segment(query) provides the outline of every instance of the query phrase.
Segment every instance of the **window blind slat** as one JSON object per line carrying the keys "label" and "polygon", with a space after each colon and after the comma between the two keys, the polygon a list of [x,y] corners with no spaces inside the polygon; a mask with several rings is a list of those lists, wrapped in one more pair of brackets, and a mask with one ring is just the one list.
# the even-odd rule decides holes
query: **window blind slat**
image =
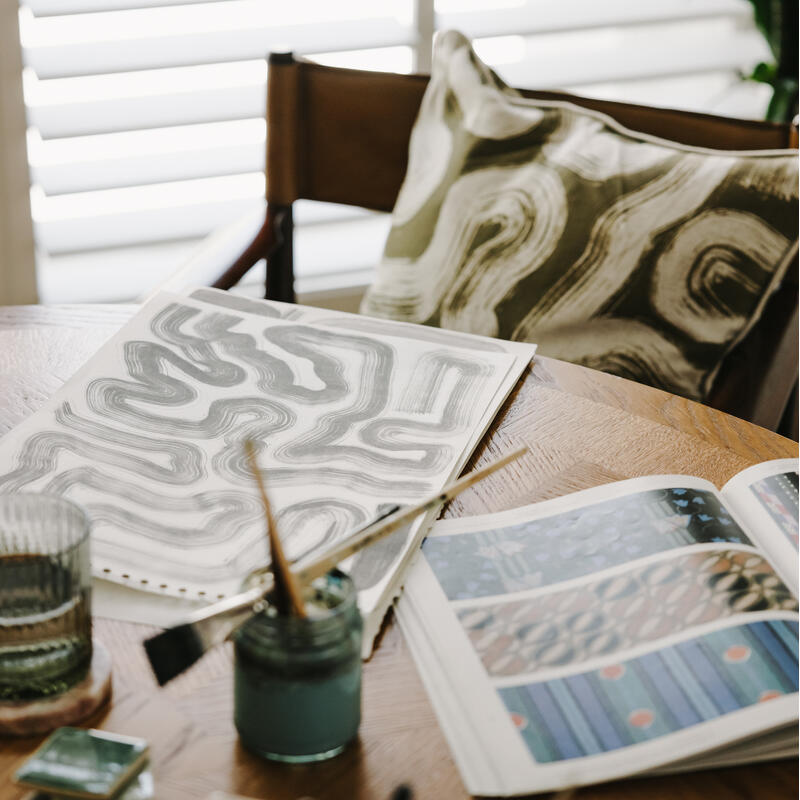
{"label": "window blind slat", "polygon": [[[116,302],[130,300],[140,295],[144,287],[156,286],[180,265],[190,259],[203,244],[204,238],[190,238],[183,240],[98,249],[86,252],[43,255],[38,265],[42,302]],[[310,226],[298,229],[296,233],[296,287],[299,295],[317,292],[328,292],[350,286],[364,286],[370,281],[388,232],[389,216],[372,214],[356,220]],[[247,277],[255,297],[263,291],[263,271],[256,270]],[[252,206],[237,219],[245,219],[252,211]],[[362,245],[353,249],[354,240]]]}
{"label": "window blind slat", "polygon": [[[259,201],[263,202],[264,181],[262,172],[242,174],[63,195],[46,195],[37,187],[32,192],[33,215],[39,243],[49,254],[63,253],[202,236],[235,219],[242,210]],[[350,206],[299,201],[295,209],[295,222],[298,227],[310,227],[374,217],[375,213]]]}
{"label": "window blind slat", "polygon": [[32,191],[32,211],[38,241],[51,254],[120,246],[146,242],[166,241],[204,236],[218,226],[230,223],[264,197],[264,175],[256,173],[115,190],[46,197],[36,191]]}
{"label": "window blind slat", "polygon": [[588,31],[580,34],[554,34],[543,39],[539,37],[504,37],[475,40],[475,48],[479,55],[495,67],[507,83],[525,88],[563,88],[575,85],[696,74],[714,71],[746,71],[760,61],[770,59],[769,50],[762,36],[755,29],[745,30],[719,22],[709,23],[686,23],[657,26]]}
{"label": "window blind slat", "polygon": [[289,47],[298,54],[355,50],[370,48],[412,45],[416,38],[413,28],[388,17],[353,21],[346,20],[332,21],[323,25],[261,26],[243,23],[243,27],[165,34],[157,27],[148,25],[140,35],[134,36],[123,26],[116,32],[97,30],[92,40],[77,34],[73,40],[55,30],[46,37],[37,32],[37,21],[33,20],[23,33],[25,63],[42,79],[67,77],[265,58],[271,50],[285,50]]}
{"label": "window blind slat", "polygon": [[196,5],[218,2],[220,0],[24,0],[19,4],[29,10],[37,16],[45,16],[100,12],[111,10],[124,10],[167,6]]}
{"label": "window blind slat", "polygon": [[265,128],[264,119],[252,119],[217,123],[59,139],[42,140],[36,131],[29,131],[28,148],[32,182],[41,187],[46,195],[52,195],[258,171],[264,169]]}
{"label": "window blind slat", "polygon": [[262,118],[265,113],[266,73],[266,68],[261,77],[244,78],[236,85],[213,87],[204,84],[201,78],[194,87],[175,87],[170,92],[168,84],[162,87],[166,91],[154,92],[141,91],[137,94],[94,98],[82,96],[57,102],[35,98],[28,106],[28,122],[37,129],[43,138],[77,136],[220,121]]}
{"label": "window blind slat", "polygon": [[[734,72],[771,57],[762,36],[753,28],[743,28],[726,19],[553,34],[543,37],[506,37],[476,40],[476,49],[513,84],[545,88],[726,70]],[[26,89],[30,123],[38,128],[43,138],[84,135],[107,132],[260,117],[264,114],[266,65],[262,60],[96,76],[42,80],[29,72]]]}
{"label": "window blind slat", "polygon": [[139,244],[135,246],[56,255],[42,253],[37,262],[37,274],[40,291],[40,301],[44,303],[87,303],[130,302],[141,296],[147,287],[156,286],[172,273],[180,264],[184,263],[203,242],[203,237],[186,240],[153,244]]}
{"label": "window blind slat", "polygon": [[[502,1],[495,6],[478,10],[444,11],[437,14],[437,29],[455,28],[470,37],[496,36],[509,34],[528,35],[611,27],[624,27],[645,24],[657,24],[688,20],[728,17],[735,20],[748,21],[753,17],[752,5],[746,0],[659,0],[655,2],[632,2],[628,0],[606,0],[588,3],[584,0],[560,0],[556,3],[531,1],[522,4],[511,2],[504,8]],[[439,3],[446,8],[449,4]]]}

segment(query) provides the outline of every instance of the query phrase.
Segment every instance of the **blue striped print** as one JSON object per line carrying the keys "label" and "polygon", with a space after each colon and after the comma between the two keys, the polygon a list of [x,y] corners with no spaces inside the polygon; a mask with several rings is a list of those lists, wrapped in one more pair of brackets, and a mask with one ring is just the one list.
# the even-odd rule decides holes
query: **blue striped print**
{"label": "blue striped print", "polygon": [[579,743],[584,754],[597,754],[604,750],[594,733],[585,714],[585,710],[579,707],[569,689],[569,684],[561,679],[547,683],[555,700],[561,708],[564,715],[568,721]]}
{"label": "blue striped print", "polygon": [[651,653],[640,657],[640,663],[643,669],[652,681],[655,688],[662,696],[670,711],[682,728],[703,721],[696,710],[689,702],[684,692],[674,679],[661,657],[659,653]]}
{"label": "blue striped print", "polygon": [[788,653],[781,639],[775,633],[769,623],[763,622],[750,624],[750,630],[763,646],[766,656],[775,663],[779,671],[778,677],[787,677],[789,686],[796,689],[798,685],[797,660]]}
{"label": "blue striped print", "polygon": [[[519,704],[524,705],[531,724],[521,733],[533,756],[541,762],[550,762],[619,749],[643,738],[653,738],[714,718],[757,702],[761,683],[764,690],[772,688],[779,677],[790,683],[792,692],[797,690],[796,623],[774,620],[727,628],[623,662],[626,671],[615,681],[601,678],[598,670],[539,683],[499,690],[510,712]],[[652,710],[655,715],[652,727],[642,730],[630,729],[627,715],[638,703]],[[755,656],[747,662],[729,664],[723,659],[729,647],[747,642]]]}
{"label": "blue striped print", "polygon": [[593,729],[600,740],[605,750],[611,750],[619,748],[629,743],[622,739],[610,720],[608,710],[599,702],[597,694],[593,690],[585,675],[575,675],[564,680],[581,706]]}
{"label": "blue striped print", "polygon": [[670,647],[661,652],[662,659],[681,686],[686,694],[690,703],[694,706],[702,720],[714,718],[718,713],[717,709],[675,647]]}
{"label": "blue striped print", "polygon": [[554,701],[546,684],[533,684],[526,687],[527,692],[547,725],[560,753],[561,758],[565,759],[577,757],[583,755],[583,751],[577,743],[562,714],[560,709]]}
{"label": "blue striped print", "polygon": [[707,693],[721,712],[727,712],[739,709],[741,705],[729,688],[723,676],[721,676],[713,664],[708,658],[700,642],[696,640],[677,645],[678,650],[683,658],[689,662],[699,681]]}
{"label": "blue striped print", "polygon": [[784,620],[772,627],[774,631],[782,641],[795,660],[797,660],[798,654],[798,623]]}

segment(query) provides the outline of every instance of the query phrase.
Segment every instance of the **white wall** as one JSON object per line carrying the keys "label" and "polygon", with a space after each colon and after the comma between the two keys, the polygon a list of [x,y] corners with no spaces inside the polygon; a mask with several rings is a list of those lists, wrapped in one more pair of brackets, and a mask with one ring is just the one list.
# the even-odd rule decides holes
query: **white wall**
{"label": "white wall", "polygon": [[37,302],[34,242],[30,209],[29,178],[26,145],[26,124],[23,97],[20,48],[18,33],[18,0],[0,0],[0,305],[31,303]]}

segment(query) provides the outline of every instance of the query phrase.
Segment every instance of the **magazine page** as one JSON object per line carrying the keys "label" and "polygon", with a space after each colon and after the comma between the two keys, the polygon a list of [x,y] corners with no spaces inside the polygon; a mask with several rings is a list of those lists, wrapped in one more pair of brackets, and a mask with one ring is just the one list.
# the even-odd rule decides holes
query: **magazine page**
{"label": "magazine page", "polygon": [[514,795],[593,783],[661,768],[789,725],[797,720],[797,600],[729,512],[712,483],[685,476],[656,476],[615,483],[502,513],[440,522],[433,526],[411,570],[397,608],[398,617],[468,790],[475,794]]}
{"label": "magazine page", "polygon": [[798,459],[778,459],[765,462],[741,471],[724,485],[721,493],[727,504],[740,516],[755,542],[768,554],[773,565],[797,596],[798,586]]}

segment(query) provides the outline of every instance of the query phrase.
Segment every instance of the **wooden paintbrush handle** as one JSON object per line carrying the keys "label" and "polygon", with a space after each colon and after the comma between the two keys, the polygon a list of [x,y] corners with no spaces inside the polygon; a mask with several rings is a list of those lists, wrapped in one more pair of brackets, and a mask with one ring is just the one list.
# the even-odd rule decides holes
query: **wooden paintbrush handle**
{"label": "wooden paintbrush handle", "polygon": [[[249,440],[245,440],[244,446],[250,466],[256,481],[265,513],[270,544],[270,550],[275,592],[285,596],[293,613],[301,618],[307,616],[299,587],[285,556],[265,488],[262,474],[258,467],[254,444]],[[280,597],[279,604],[284,599]],[[278,605],[279,611],[283,610]]]}
{"label": "wooden paintbrush handle", "polygon": [[315,578],[325,574],[342,561],[364,547],[368,546],[395,531],[419,515],[451,499],[489,475],[517,459],[529,450],[526,446],[504,456],[481,469],[471,472],[445,487],[441,492],[429,497],[417,504],[401,510],[382,521],[376,523],[346,538],[327,551],[320,554],[313,553],[293,565],[292,571],[301,584],[306,584]]}

